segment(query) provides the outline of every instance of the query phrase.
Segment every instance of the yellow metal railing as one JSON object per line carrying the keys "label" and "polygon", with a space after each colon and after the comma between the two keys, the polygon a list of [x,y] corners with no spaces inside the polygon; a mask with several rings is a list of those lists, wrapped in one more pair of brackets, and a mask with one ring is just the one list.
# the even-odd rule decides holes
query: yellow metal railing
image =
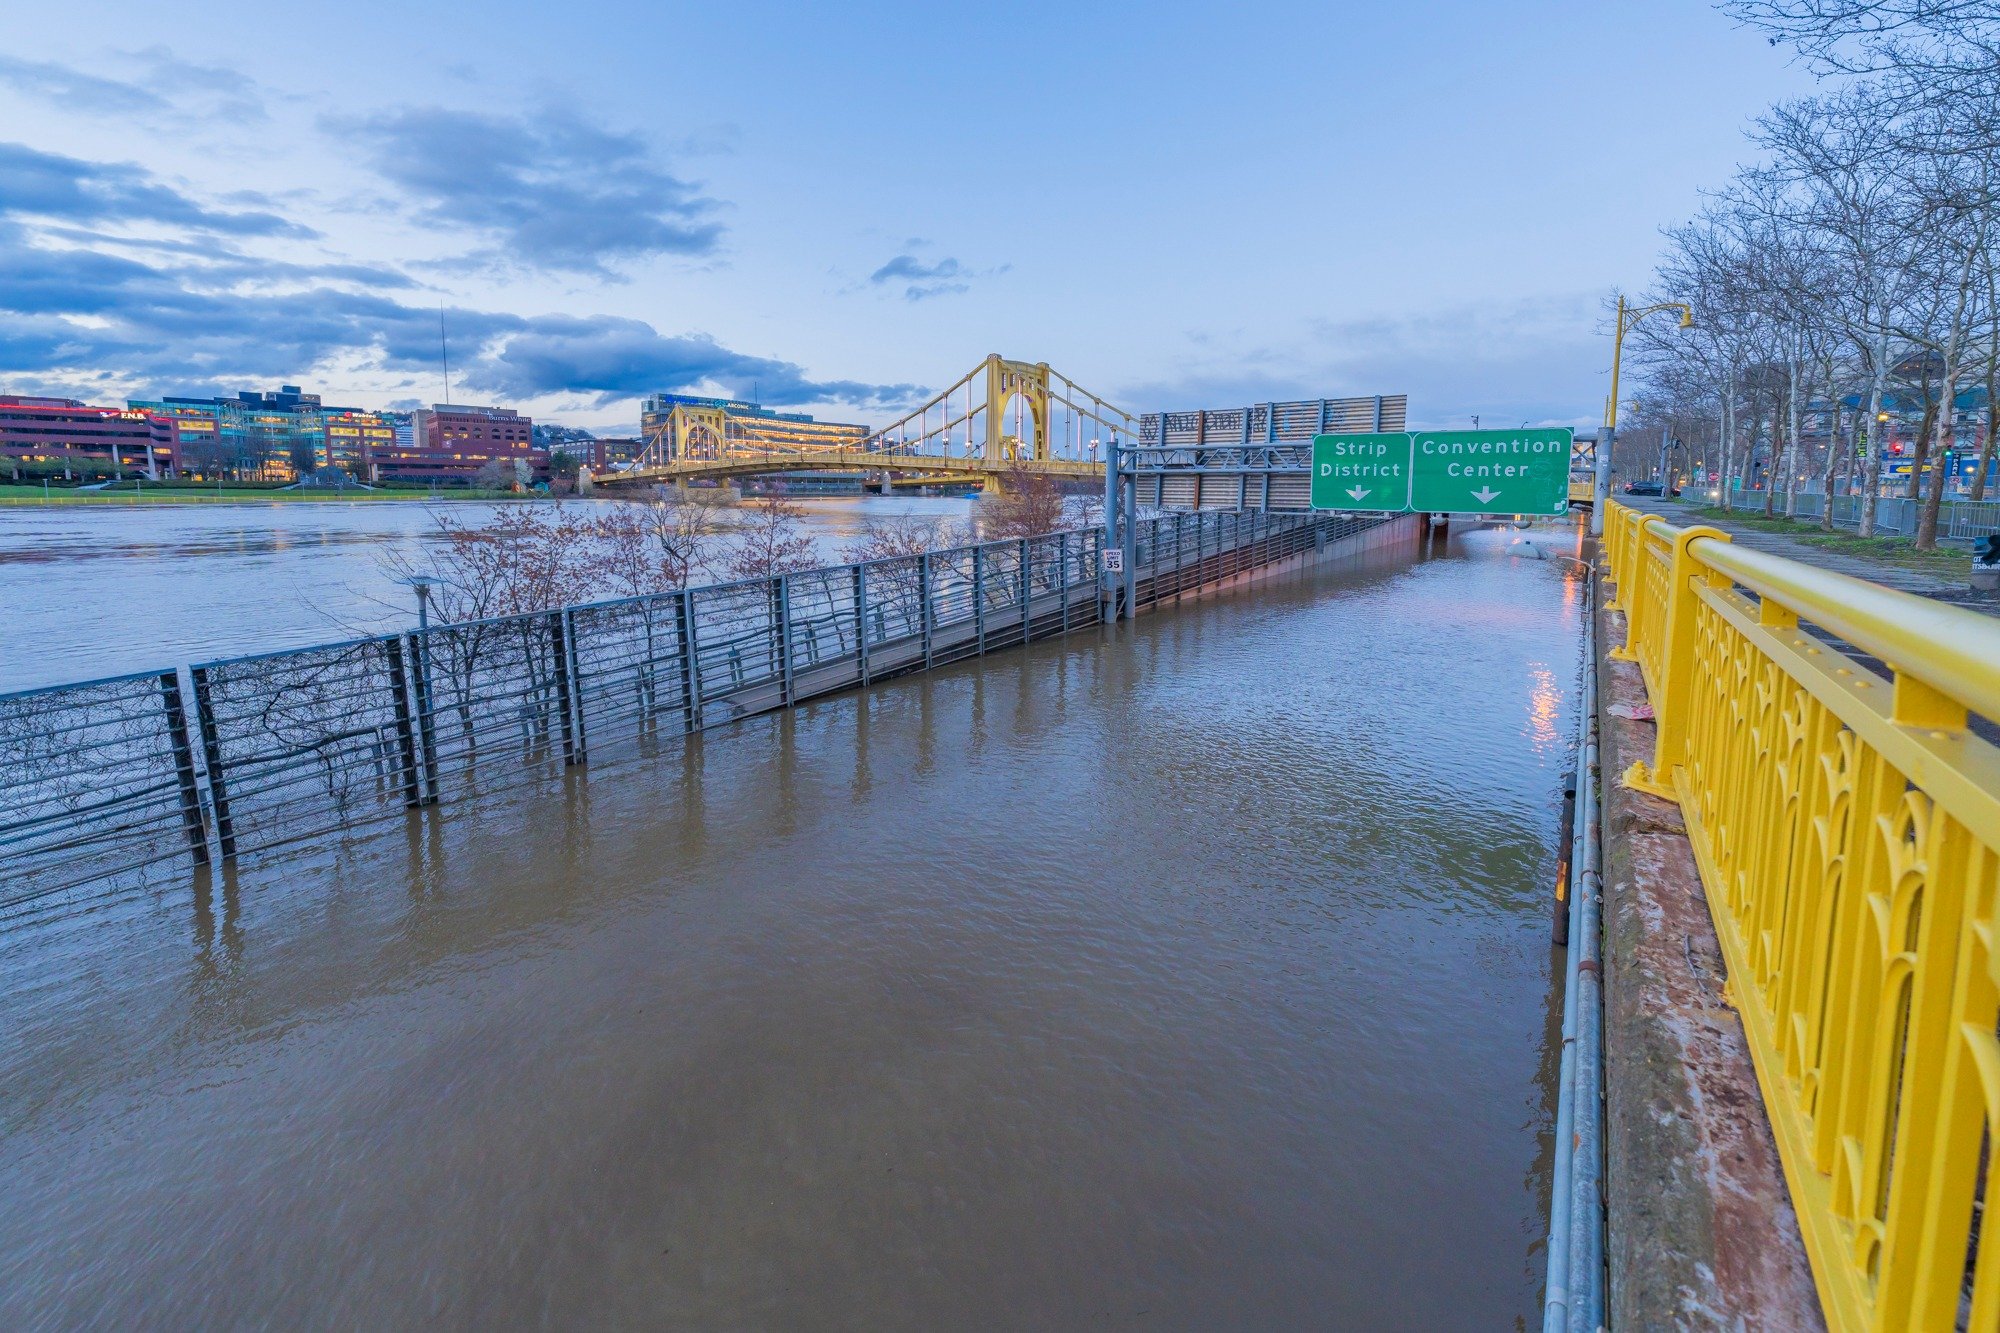
{"label": "yellow metal railing", "polygon": [[1679,801],[1696,856],[1829,1325],[1837,1330],[2000,1329],[2000,1219],[1981,1230],[1990,1152],[2000,1141],[2000,750],[1969,728],[1970,716],[2000,721],[2000,620],[1736,546],[1714,528],[1677,528],[1613,502],[1607,515],[1605,553],[1627,623],[1626,657],[1641,664],[1657,721],[1656,753],[1625,780]]}

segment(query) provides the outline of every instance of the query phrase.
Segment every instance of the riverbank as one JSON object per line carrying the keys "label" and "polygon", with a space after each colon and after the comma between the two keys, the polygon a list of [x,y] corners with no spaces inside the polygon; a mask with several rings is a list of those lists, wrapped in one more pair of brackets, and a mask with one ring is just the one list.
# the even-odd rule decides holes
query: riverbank
{"label": "riverbank", "polygon": [[150,507],[181,504],[211,505],[242,504],[356,503],[531,500],[549,497],[519,494],[510,491],[457,488],[441,491],[419,490],[289,490],[243,487],[204,488],[192,487],[108,488],[97,490],[0,484],[0,506],[58,507],[75,506]]}

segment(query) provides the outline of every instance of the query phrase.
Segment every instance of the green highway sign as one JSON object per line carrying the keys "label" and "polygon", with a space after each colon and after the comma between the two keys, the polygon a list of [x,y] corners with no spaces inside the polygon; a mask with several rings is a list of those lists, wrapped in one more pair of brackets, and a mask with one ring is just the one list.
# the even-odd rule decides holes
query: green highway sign
{"label": "green highway sign", "polygon": [[1410,508],[1409,483],[1412,438],[1405,432],[1315,436],[1313,443],[1310,504],[1313,509],[1377,512],[1401,512]]}
{"label": "green highway sign", "polygon": [[1573,430],[1568,428],[1507,430],[1423,431],[1411,435],[1410,504],[1415,510],[1432,512],[1512,514],[1561,514],[1567,512]]}

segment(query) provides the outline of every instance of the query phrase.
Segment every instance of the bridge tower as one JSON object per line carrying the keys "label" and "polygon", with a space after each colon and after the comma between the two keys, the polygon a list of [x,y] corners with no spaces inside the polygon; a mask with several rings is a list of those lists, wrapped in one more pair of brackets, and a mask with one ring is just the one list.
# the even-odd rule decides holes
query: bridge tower
{"label": "bridge tower", "polygon": [[[1046,363],[1031,364],[1006,360],[997,354],[989,354],[984,363],[986,382],[986,411],[983,457],[990,464],[1001,465],[1022,458],[1041,462],[1051,457],[1049,434],[1050,398],[1050,366]],[[1006,432],[1007,408],[1015,397],[1021,399],[1023,407],[1022,436]]]}

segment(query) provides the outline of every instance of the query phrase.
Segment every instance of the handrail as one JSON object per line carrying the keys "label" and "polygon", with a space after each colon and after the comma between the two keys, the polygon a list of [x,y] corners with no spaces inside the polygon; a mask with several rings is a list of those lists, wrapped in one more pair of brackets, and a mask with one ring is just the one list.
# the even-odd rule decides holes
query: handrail
{"label": "handrail", "polygon": [[2000,1131],[2000,748],[1972,729],[1971,714],[2000,718],[2000,621],[1737,545],[1712,528],[1678,527],[1612,502],[1604,551],[1626,619],[1627,645],[1613,655],[1641,665],[1657,723],[1653,761],[1631,767],[1624,782],[1679,803],[1721,946],[1828,1325],[1835,1329],[2000,1328],[2000,1224],[1975,1230],[1980,1207],[2000,1194],[1987,1186],[1986,1153]]}

